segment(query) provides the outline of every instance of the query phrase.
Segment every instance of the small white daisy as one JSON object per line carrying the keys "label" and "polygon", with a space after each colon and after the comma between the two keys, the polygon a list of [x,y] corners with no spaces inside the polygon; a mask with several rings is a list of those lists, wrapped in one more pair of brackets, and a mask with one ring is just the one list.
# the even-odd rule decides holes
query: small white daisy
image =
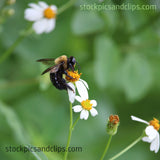
{"label": "small white daisy", "polygon": [[88,92],[87,89],[89,89],[87,82],[81,79],[80,80],[80,75],[82,74],[78,74],[78,71],[73,71],[75,72],[69,71],[67,71],[68,75],[74,78],[72,79],[66,76],[66,80],[70,82],[68,84],[73,90],[73,91],[69,89],[67,89],[69,97],[69,100],[72,104],[75,100],[76,92],[76,87],[77,89],[77,90],[80,95],[84,95],[86,97],[88,96]]}
{"label": "small white daisy", "polygon": [[142,141],[150,143],[150,150],[155,152],[156,153],[158,152],[159,148],[159,133],[158,131],[160,127],[159,122],[158,120],[154,118],[152,121],[148,122],[139,118],[135,117],[136,116],[131,116],[131,119],[135,121],[138,121],[144,123],[148,125],[145,130],[146,136],[142,138]]}
{"label": "small white daisy", "polygon": [[29,21],[33,21],[34,22],[32,28],[33,26],[34,31],[38,34],[44,33],[48,33],[52,31],[55,27],[56,19],[57,7],[54,5],[48,5],[44,2],[43,1],[39,1],[38,4],[33,3],[29,3],[29,6],[32,8],[27,8],[24,13],[24,15],[25,19]]}
{"label": "small white daisy", "polygon": [[89,116],[89,110],[90,112],[93,117],[97,115],[98,115],[98,113],[96,109],[94,107],[98,106],[97,105],[97,104],[96,100],[89,100],[88,97],[88,92],[87,92],[83,94],[83,92],[79,92],[80,94],[80,96],[76,96],[75,99],[82,104],[80,105],[73,106],[74,113],[75,112],[81,112],[80,115],[80,119],[82,119],[87,120]]}

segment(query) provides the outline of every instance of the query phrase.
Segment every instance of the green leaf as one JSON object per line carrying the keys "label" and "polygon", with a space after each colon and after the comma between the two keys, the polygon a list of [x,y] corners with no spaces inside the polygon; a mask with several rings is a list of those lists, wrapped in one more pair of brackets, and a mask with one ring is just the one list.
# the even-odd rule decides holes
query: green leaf
{"label": "green leaf", "polygon": [[11,128],[17,141],[20,143],[23,143],[24,144],[28,142],[28,137],[26,135],[25,130],[24,132],[23,127],[15,112],[11,108],[7,106],[3,103],[0,100],[0,114],[1,114],[5,117],[8,124]]}
{"label": "green leaf", "polygon": [[95,74],[95,78],[97,82],[98,86],[103,88],[109,86],[113,81],[114,80],[116,71],[119,63],[120,55],[119,51],[117,47],[112,40],[108,37],[101,35],[103,36],[98,36],[95,40]]}
{"label": "green leaf", "polygon": [[[128,28],[133,31],[137,29],[137,27],[138,27],[144,24],[147,20],[150,15],[150,12],[153,10],[138,10],[137,8],[137,10],[133,8],[130,10],[124,10],[125,20],[126,18],[127,26]],[[132,7],[132,5],[135,6],[138,4],[140,4],[136,7],[138,8],[143,6],[141,5],[145,5],[143,4],[148,2],[146,1],[136,0],[132,1],[134,0],[128,0],[125,4],[125,5],[130,4]],[[131,10],[133,9],[133,11]]]}
{"label": "green leaf", "polygon": [[[0,114],[1,114],[5,117],[8,124],[12,130],[13,133],[17,142],[21,144],[28,144],[29,142],[27,135],[18,117],[14,111],[15,110],[13,110],[9,107],[0,101]],[[44,153],[42,152],[31,152],[36,159],[39,160],[48,160],[48,159]],[[31,146],[32,145],[25,145],[26,148],[27,146],[27,148]]]}
{"label": "green leaf", "polygon": [[147,29],[146,29],[142,32],[133,37],[131,37],[130,41],[132,46],[134,46],[133,48],[134,50],[138,50],[142,54],[146,56],[154,56],[159,55],[159,36],[153,29],[149,28]]}
{"label": "green leaf", "polygon": [[86,11],[77,11],[74,16],[72,22],[72,29],[74,34],[81,35],[89,34],[102,30],[104,26],[104,23],[102,19],[101,20],[99,16],[98,16],[96,12]]}
{"label": "green leaf", "polygon": [[41,151],[40,152],[39,148],[36,147],[31,145],[25,145],[26,149],[27,147],[29,151],[31,149],[29,148],[34,148],[34,150],[38,150],[36,152],[32,152],[31,150],[30,154],[31,152],[33,156],[38,160],[48,160],[48,159],[45,154]]}
{"label": "green leaf", "polygon": [[135,101],[140,99],[144,96],[145,96],[150,87],[152,83],[152,75],[150,67],[147,61],[142,57],[136,53],[128,53],[128,55],[125,60],[123,65],[122,78],[123,87],[125,91],[127,98],[132,101]]}

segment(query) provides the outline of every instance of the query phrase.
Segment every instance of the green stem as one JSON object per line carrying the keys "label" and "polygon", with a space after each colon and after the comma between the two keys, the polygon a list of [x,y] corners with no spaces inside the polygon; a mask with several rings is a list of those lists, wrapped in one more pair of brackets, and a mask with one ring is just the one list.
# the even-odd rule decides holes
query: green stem
{"label": "green stem", "polygon": [[64,155],[64,160],[67,160],[68,151],[68,147],[69,147],[72,133],[72,129],[73,119],[72,108],[72,104],[70,101],[70,120],[69,133],[66,147],[66,151]]}
{"label": "green stem", "polygon": [[[24,35],[20,35],[15,41],[8,49],[8,50],[4,52],[0,58],[0,63],[1,63],[10,56],[13,51],[16,47],[28,34],[22,34]],[[59,8],[57,15],[61,14],[63,12],[73,5],[74,4],[76,0],[70,0],[70,1],[66,3],[66,4]],[[25,32],[23,33],[28,32],[28,27],[27,30],[23,31]],[[30,28],[29,29],[30,31]]]}
{"label": "green stem", "polygon": [[11,55],[11,54],[18,44],[20,44],[21,41],[27,36],[29,31],[30,31],[31,27],[31,25],[29,25],[23,32],[23,33],[19,35],[19,36],[15,41],[8,49],[8,50],[5,51],[2,55],[1,57],[0,55],[0,63],[1,63]]}
{"label": "green stem", "polygon": [[69,8],[73,5],[75,4],[76,0],[72,0],[68,1],[68,2],[58,9],[58,11],[57,15],[61,14],[63,12]]}
{"label": "green stem", "polygon": [[67,160],[68,150],[68,148],[70,144],[72,132],[75,126],[79,120],[80,118],[80,116],[76,119],[74,123],[73,122],[72,106],[72,103],[70,103],[70,122],[69,133],[66,147],[66,151],[64,155],[64,160]]}
{"label": "green stem", "polygon": [[135,145],[142,139],[143,135],[143,134],[133,142],[128,146],[120,152],[108,160],[114,160],[126,152]]}
{"label": "green stem", "polygon": [[103,160],[107,152],[111,142],[112,136],[111,134],[108,140],[107,144],[103,153],[100,159],[101,160]]}
{"label": "green stem", "polygon": [[80,117],[79,115],[78,117],[75,121],[72,126],[72,131],[79,120],[80,118]]}
{"label": "green stem", "polygon": [[0,63],[1,63],[10,56],[12,52],[16,47],[24,38],[26,36],[23,35],[19,36],[13,44],[9,47],[7,51],[6,50],[0,58]]}

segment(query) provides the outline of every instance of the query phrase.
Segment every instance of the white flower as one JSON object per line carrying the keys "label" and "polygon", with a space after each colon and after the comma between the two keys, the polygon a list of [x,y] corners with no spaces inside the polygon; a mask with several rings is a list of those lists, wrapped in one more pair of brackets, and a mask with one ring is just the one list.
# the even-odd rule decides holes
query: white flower
{"label": "white flower", "polygon": [[75,82],[75,86],[72,82],[69,82],[68,84],[74,91],[75,92],[71,91],[73,90],[67,89],[69,97],[69,101],[72,103],[74,103],[76,94],[76,87],[77,89],[77,90],[80,95],[84,95],[85,97],[88,96],[88,92],[87,89],[89,89],[87,82],[81,79],[79,79],[79,80]]}
{"label": "white flower", "polygon": [[[70,89],[69,88],[67,89],[69,97],[69,101],[72,103],[74,102],[76,94],[76,88],[77,90],[80,95],[84,95],[86,97],[88,96],[88,92],[87,89],[89,89],[87,82],[81,79],[80,80],[81,72],[79,75],[78,71],[67,71],[68,76],[66,76],[66,80],[70,82],[68,84],[73,90],[73,91]],[[70,78],[71,77],[73,78]]]}
{"label": "white flower", "polygon": [[96,100],[88,100],[88,92],[82,92],[84,91],[80,92],[79,91],[80,96],[76,96],[75,99],[81,103],[81,105],[77,105],[73,107],[74,112],[81,112],[80,115],[80,119],[84,119],[87,120],[89,116],[89,110],[90,112],[93,117],[97,115],[98,115],[98,113],[96,109],[94,107],[98,106],[97,105],[97,104]]}
{"label": "white flower", "polygon": [[41,1],[39,1],[38,4],[33,3],[29,3],[29,6],[32,8],[27,8],[24,13],[24,15],[25,19],[29,21],[33,21],[34,22],[32,28],[33,26],[34,31],[38,34],[44,33],[48,33],[52,31],[55,27],[56,19],[55,21],[57,11],[57,7],[54,5],[48,6],[45,2]]}
{"label": "white flower", "polygon": [[150,150],[155,152],[156,153],[158,152],[159,148],[159,134],[157,130],[159,129],[159,122],[158,120],[154,118],[154,120],[150,121],[150,123],[146,121],[141,119],[134,116],[131,116],[131,119],[135,121],[138,121],[144,123],[148,125],[145,130],[146,136],[142,138],[142,141],[146,142],[151,143],[150,146]]}

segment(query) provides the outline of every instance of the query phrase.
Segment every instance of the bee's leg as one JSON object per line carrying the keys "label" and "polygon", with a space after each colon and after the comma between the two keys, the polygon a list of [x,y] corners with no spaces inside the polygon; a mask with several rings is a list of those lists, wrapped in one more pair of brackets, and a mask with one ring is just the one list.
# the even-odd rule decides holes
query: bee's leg
{"label": "bee's leg", "polygon": [[75,70],[74,66],[71,64],[69,64],[69,68],[73,71]]}
{"label": "bee's leg", "polygon": [[61,81],[61,90],[62,88],[66,90],[68,89],[74,92],[72,93],[74,93],[76,92],[72,89],[73,88],[69,86],[65,79],[62,78]]}
{"label": "bee's leg", "polygon": [[74,69],[75,70],[73,66],[71,64],[71,69],[74,73]]}
{"label": "bee's leg", "polygon": [[69,75],[68,75],[67,71],[64,71],[64,74],[68,77],[72,79],[75,79]]}
{"label": "bee's leg", "polygon": [[72,93],[76,92],[66,83],[65,82],[66,87],[72,91],[74,92]]}

